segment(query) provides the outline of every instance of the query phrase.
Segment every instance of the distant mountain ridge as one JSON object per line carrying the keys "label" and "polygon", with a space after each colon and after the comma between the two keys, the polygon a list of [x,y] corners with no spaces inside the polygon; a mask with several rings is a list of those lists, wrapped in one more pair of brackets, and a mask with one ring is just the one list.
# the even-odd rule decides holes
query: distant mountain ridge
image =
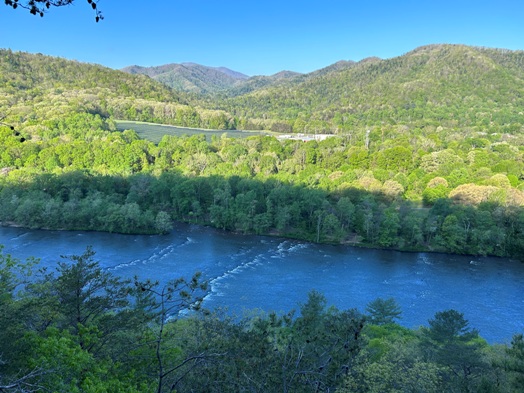
{"label": "distant mountain ridge", "polygon": [[184,92],[200,94],[200,95],[224,93],[234,96],[247,93],[256,89],[277,83],[283,80],[291,79],[302,74],[291,71],[282,71],[276,74],[269,76],[256,76],[250,77],[240,72],[224,67],[212,67],[190,62],[174,63],[164,65],[149,67],[144,67],[136,65],[126,67],[120,70],[130,74],[141,74],[146,75],[176,90]]}
{"label": "distant mountain ridge", "polygon": [[134,65],[122,68],[121,71],[131,74],[139,74],[146,75],[180,92],[195,93],[202,96],[218,94],[233,97],[245,94],[268,87],[282,85],[288,82],[295,83],[305,79],[347,69],[359,63],[381,61],[376,57],[371,57],[358,62],[347,60],[341,60],[333,64],[307,74],[286,70],[281,71],[272,75],[263,75],[249,76],[237,71],[232,70],[226,67],[210,67],[191,62],[173,63],[158,66],[146,67]]}
{"label": "distant mountain ridge", "polygon": [[144,74],[176,90],[185,92],[201,94],[212,94],[232,88],[240,81],[246,80],[250,77],[242,73],[223,67],[211,67],[189,62],[184,63],[175,63],[151,67],[144,67],[135,65],[124,68],[120,70],[131,74]]}
{"label": "distant mountain ridge", "polygon": [[317,132],[334,133],[375,126],[409,124],[423,127],[428,125],[455,127],[496,125],[500,127],[516,129],[524,122],[524,51],[516,51],[451,44],[435,44],[420,47],[400,56],[388,59],[369,58],[356,62],[340,62],[317,71],[287,80],[286,84],[266,86],[237,97],[230,97],[214,104],[214,109],[221,109],[233,114],[240,114],[251,123],[256,119],[266,127],[269,119],[274,119],[270,129],[298,132],[313,129]]}
{"label": "distant mountain ridge", "polygon": [[[283,71],[270,76],[248,76],[224,67],[208,67],[193,63],[171,64],[155,67],[130,66],[124,72],[97,65],[88,64],[37,54],[30,54],[0,50],[0,99],[0,112],[20,122],[30,122],[35,116],[46,118],[63,116],[64,110],[86,111],[116,118],[216,129],[241,129],[292,132],[341,133],[383,127],[433,128],[444,127],[455,129],[474,127],[479,130],[490,128],[491,132],[524,132],[524,51],[444,44],[422,46],[400,56],[388,59],[367,58],[357,62],[341,61],[307,74]],[[32,102],[31,110],[25,102]]]}

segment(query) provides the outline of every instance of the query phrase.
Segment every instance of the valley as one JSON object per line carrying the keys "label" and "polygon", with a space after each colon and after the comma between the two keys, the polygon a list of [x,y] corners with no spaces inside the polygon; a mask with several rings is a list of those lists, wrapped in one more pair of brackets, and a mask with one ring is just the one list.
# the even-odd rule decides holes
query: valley
{"label": "valley", "polygon": [[524,248],[524,52],[459,45],[427,45],[393,58],[338,62],[308,74],[289,72],[250,77],[221,68],[192,65],[120,70],[39,54],[0,49],[0,224],[6,247],[0,249],[0,392],[38,391],[133,392],[215,391],[358,392],[408,391],[521,392],[523,346],[520,283]]}

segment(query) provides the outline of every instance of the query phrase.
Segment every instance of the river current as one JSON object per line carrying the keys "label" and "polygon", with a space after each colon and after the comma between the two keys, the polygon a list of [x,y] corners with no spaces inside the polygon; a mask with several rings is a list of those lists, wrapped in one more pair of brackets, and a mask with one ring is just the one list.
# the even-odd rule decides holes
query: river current
{"label": "river current", "polygon": [[254,310],[285,312],[299,309],[301,303],[307,302],[307,293],[314,289],[324,294],[329,304],[341,309],[357,308],[363,313],[368,303],[377,298],[395,298],[402,310],[401,325],[411,328],[426,325],[437,311],[455,309],[463,313],[470,326],[479,330],[481,336],[491,343],[509,343],[513,334],[524,333],[524,263],[500,258],[463,256],[423,253],[409,253],[315,244],[302,241],[268,237],[239,235],[199,226],[179,224],[171,234],[162,236],[126,235],[91,232],[72,232],[31,230],[20,228],[0,228],[0,244],[4,245],[4,252],[23,260],[32,256],[39,258],[41,265],[53,269],[63,255],[80,255],[91,245],[101,266],[122,277],[158,280],[162,283],[181,277],[189,278],[198,270],[210,284],[203,306],[208,309],[222,308],[237,315]]}

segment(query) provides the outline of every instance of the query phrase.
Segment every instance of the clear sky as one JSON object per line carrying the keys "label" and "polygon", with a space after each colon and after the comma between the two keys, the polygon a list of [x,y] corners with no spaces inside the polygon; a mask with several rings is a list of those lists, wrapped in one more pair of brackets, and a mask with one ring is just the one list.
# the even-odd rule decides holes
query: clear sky
{"label": "clear sky", "polygon": [[94,20],[95,15],[86,0],[76,0],[73,6],[52,9],[42,18],[36,17],[21,9],[14,10],[0,2],[0,48],[44,54],[98,64],[117,69],[130,65],[152,66],[170,63],[193,62],[209,66],[224,66],[248,75],[270,75],[285,69],[305,73],[319,69],[341,60],[359,60],[372,56],[387,58],[399,56],[421,45],[437,43],[451,43],[524,50],[524,0],[463,0],[419,1],[411,0],[387,1],[325,0],[321,1],[269,0],[218,1],[214,0],[99,0],[98,6],[106,19],[97,24]]}

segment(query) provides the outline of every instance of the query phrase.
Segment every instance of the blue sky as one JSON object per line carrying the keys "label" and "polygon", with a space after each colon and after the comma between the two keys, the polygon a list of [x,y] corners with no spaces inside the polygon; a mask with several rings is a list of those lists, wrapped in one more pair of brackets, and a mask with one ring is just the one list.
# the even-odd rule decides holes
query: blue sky
{"label": "blue sky", "polygon": [[169,63],[194,62],[209,66],[224,66],[249,75],[268,75],[284,70],[289,70],[306,73],[329,65],[339,60],[359,60],[371,56],[389,58],[401,55],[419,46],[434,43],[452,43],[524,50],[524,0],[382,1],[325,0],[321,1],[297,0],[233,1],[191,0],[135,1],[99,0],[99,8],[106,18],[98,24],[94,22],[94,14],[86,0],[77,0],[73,6],[53,9],[42,18],[33,16],[23,9],[14,10],[0,2],[0,48],[52,55],[84,62],[96,63],[117,69],[130,65],[155,66]]}

